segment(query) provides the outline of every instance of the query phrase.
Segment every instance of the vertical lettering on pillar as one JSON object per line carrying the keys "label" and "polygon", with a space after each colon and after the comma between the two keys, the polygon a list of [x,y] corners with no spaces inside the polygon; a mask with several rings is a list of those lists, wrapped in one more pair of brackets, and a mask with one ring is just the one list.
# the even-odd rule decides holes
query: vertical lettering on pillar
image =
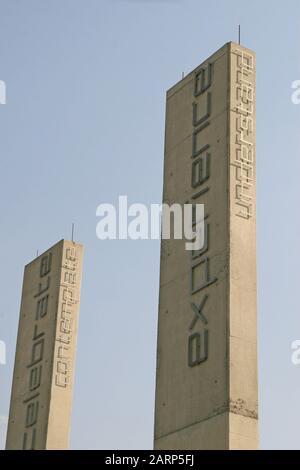
{"label": "vertical lettering on pillar", "polygon": [[[210,258],[209,254],[210,244],[209,240],[210,236],[210,225],[208,221],[209,216],[205,213],[204,228],[204,245],[202,249],[190,252],[190,276],[189,280],[190,300],[190,310],[193,316],[189,329],[189,333],[187,346],[188,366],[192,368],[201,364],[208,360],[209,354],[209,323],[205,312],[209,299],[209,294],[204,292],[211,285],[217,281],[217,277],[211,273]],[[213,63],[208,63],[205,67],[201,67],[194,75],[194,87],[192,107],[192,121],[193,131],[192,135],[191,200],[194,204],[201,203],[201,197],[210,191],[209,185],[211,173],[211,153],[210,142],[203,138],[204,131],[210,124],[213,106],[213,98],[211,88],[213,81]],[[200,298],[200,302],[195,300]]]}
{"label": "vertical lettering on pillar", "polygon": [[42,256],[40,263],[39,276],[39,281],[36,294],[32,297],[36,300],[35,309],[31,314],[35,319],[33,330],[31,351],[29,364],[27,365],[28,377],[28,389],[25,394],[23,401],[25,408],[25,418],[22,448],[24,450],[32,450],[36,448],[36,444],[37,430],[39,422],[40,400],[40,388],[42,383],[44,363],[44,354],[46,337],[42,322],[48,313],[49,293],[51,279],[50,275],[52,266],[52,252]]}

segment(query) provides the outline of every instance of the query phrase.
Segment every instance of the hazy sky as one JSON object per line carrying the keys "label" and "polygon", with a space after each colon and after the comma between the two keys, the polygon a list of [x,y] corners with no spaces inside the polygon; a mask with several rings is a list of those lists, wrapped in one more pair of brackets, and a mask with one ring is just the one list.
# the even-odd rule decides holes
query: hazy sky
{"label": "hazy sky", "polygon": [[117,202],[118,195],[127,194],[130,202],[155,203],[161,202],[162,184],[165,91],[227,41],[237,40],[237,24],[242,24],[242,44],[257,52],[257,150],[259,365],[261,448],[300,448],[299,430],[300,414],[300,367],[291,363],[291,342],[300,338],[299,291],[299,200],[300,149],[299,141],[300,107],[291,103],[291,82],[300,78],[300,4],[298,0],[274,1],[131,0],[0,0],[0,77],[7,85],[7,105],[0,105],[0,138],[1,160],[0,183],[1,224],[0,241],[0,339],[7,345],[7,365],[0,365],[0,447],[4,446],[5,420],[8,412],[24,263],[62,238],[70,238],[72,221],[76,223],[75,239],[85,245],[85,254],[71,439],[72,448],[152,448],[159,261],[159,241],[101,241],[96,238],[96,206],[102,202]]}

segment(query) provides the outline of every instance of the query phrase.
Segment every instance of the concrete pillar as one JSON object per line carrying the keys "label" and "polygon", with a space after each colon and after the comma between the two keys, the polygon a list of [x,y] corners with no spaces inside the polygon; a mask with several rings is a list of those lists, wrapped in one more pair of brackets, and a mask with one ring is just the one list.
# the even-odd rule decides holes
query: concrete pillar
{"label": "concrete pillar", "polygon": [[185,240],[162,240],[161,249],[160,290],[159,303],[154,448],[159,449],[256,449],[258,445],[257,340],[256,319],[256,245],[255,206],[255,53],[235,43],[229,42],[167,92],[163,201],[169,204],[199,203],[205,205],[205,243],[203,248],[196,252],[185,251]]}
{"label": "concrete pillar", "polygon": [[13,380],[7,437],[6,449],[67,449],[69,445],[69,438],[74,368],[78,322],[83,246],[69,241],[62,240],[25,267]]}

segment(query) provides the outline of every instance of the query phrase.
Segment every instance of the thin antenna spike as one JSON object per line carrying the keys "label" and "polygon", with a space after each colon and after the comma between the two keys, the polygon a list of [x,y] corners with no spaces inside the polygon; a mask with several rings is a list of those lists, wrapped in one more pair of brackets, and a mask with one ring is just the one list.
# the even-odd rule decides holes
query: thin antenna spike
{"label": "thin antenna spike", "polygon": [[37,258],[39,255],[39,250],[37,250],[36,255]]}
{"label": "thin antenna spike", "polygon": [[74,228],[75,224],[73,222],[72,224],[72,230],[71,239],[73,243],[74,241]]}
{"label": "thin antenna spike", "polygon": [[182,80],[184,77],[184,72],[182,72]]}
{"label": "thin antenna spike", "polygon": [[241,43],[241,27],[239,23],[238,28],[238,42],[240,46]]}

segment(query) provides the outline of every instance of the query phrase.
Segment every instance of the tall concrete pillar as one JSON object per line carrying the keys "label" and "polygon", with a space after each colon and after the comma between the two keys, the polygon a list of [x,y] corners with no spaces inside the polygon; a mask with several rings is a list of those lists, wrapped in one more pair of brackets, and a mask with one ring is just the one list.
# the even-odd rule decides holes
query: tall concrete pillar
{"label": "tall concrete pillar", "polygon": [[6,449],[67,449],[69,445],[70,422],[79,308],[83,246],[69,241],[62,240],[25,267],[13,380],[7,437]]}
{"label": "tall concrete pillar", "polygon": [[169,204],[181,203],[205,204],[205,242],[202,250],[191,252],[185,250],[185,240],[162,240],[161,247],[160,290],[159,303],[154,447],[158,449],[256,449],[258,445],[257,339],[256,312],[256,231],[255,188],[255,56],[254,52],[230,41],[167,92],[163,201]]}

